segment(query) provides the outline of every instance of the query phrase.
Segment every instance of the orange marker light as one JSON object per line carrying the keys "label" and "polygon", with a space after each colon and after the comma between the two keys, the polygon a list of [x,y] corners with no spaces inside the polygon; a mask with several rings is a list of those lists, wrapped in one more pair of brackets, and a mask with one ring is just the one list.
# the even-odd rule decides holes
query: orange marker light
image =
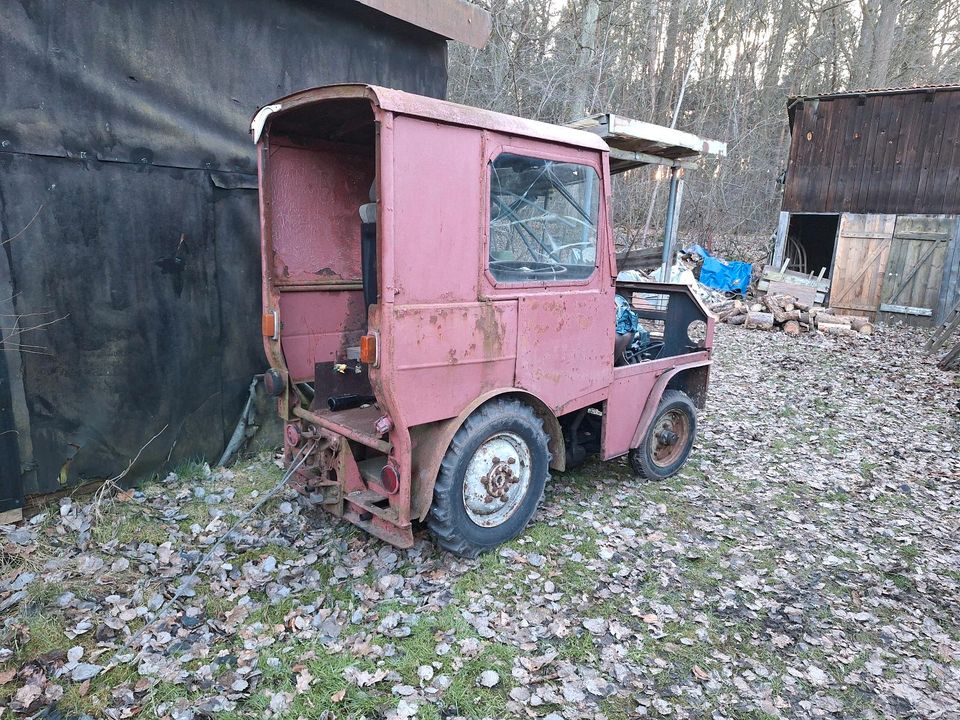
{"label": "orange marker light", "polygon": [[275,311],[271,311],[263,314],[261,323],[262,327],[262,336],[274,339],[278,339],[278,313]]}
{"label": "orange marker light", "polygon": [[378,338],[376,334],[370,334],[360,337],[360,361],[369,365],[376,366],[379,360],[378,351]]}

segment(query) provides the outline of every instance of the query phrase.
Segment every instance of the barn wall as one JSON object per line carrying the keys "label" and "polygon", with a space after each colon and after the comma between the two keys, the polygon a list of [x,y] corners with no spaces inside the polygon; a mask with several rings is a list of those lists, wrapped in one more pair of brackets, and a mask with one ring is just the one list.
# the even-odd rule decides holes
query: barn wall
{"label": "barn wall", "polygon": [[[446,41],[347,0],[232,0],[228,3],[142,0],[13,0],[0,4],[0,85],[5,89],[0,122],[0,310],[6,341],[0,353],[0,512],[20,504],[21,494],[54,490],[66,484],[118,475],[152,436],[132,474],[157,471],[184,458],[216,457],[238,417],[251,375],[265,368],[259,332],[260,270],[254,147],[246,130],[255,108],[291,91],[332,82],[370,82],[441,98],[446,89]],[[11,315],[21,315],[21,327],[44,325],[14,337],[9,331]]]}
{"label": "barn wall", "polygon": [[791,109],[791,145],[784,191],[783,210],[790,212],[956,214],[960,212],[960,89],[929,91],[799,100]]}

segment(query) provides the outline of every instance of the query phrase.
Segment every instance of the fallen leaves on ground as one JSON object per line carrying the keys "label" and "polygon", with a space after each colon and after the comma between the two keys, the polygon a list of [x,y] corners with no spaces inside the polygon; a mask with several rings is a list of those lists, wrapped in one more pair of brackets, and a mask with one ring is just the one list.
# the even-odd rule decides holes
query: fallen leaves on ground
{"label": "fallen leaves on ground", "polygon": [[788,337],[719,326],[709,399],[692,459],[678,476],[661,483],[640,482],[622,461],[594,462],[553,479],[534,524],[519,539],[475,561],[438,553],[424,532],[408,552],[390,547],[327,515],[303,508],[292,491],[272,501],[240,527],[190,583],[188,576],[211,546],[280,477],[271,457],[229,471],[195,467],[103,501],[66,497],[21,527],[5,528],[0,556],[0,705],[23,717],[55,704],[67,714],[113,718],[318,717],[771,718],[960,717],[960,473],[957,375],[940,372],[922,352],[923,331],[881,328],[872,338]]}

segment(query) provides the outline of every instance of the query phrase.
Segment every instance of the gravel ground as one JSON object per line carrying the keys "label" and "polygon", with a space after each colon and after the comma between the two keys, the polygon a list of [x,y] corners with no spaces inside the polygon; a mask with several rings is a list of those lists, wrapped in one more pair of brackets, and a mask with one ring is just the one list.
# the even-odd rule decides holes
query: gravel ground
{"label": "gravel ground", "polygon": [[797,337],[720,326],[710,395],[694,454],[681,474],[664,483],[640,483],[623,462],[593,463],[553,479],[536,521],[520,539],[473,562],[438,553],[424,532],[410,551],[397,551],[326,515],[302,512],[292,492],[268,501],[191,581],[189,574],[213,542],[279,480],[279,470],[269,457],[226,471],[186,465],[164,481],[99,499],[66,499],[22,528],[6,528],[0,561],[0,718],[55,707],[67,715],[166,717],[419,718],[487,717],[614,718],[960,718],[960,485],[958,375],[940,372],[920,351],[926,335],[909,329],[880,329],[873,338]]}

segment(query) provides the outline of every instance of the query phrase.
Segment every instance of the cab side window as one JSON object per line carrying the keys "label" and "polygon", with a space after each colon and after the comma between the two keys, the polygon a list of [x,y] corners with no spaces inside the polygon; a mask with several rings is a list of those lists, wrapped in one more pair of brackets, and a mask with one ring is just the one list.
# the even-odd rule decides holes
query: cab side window
{"label": "cab side window", "polygon": [[490,163],[490,203],[489,270],[497,282],[560,282],[586,279],[592,275],[596,266],[600,183],[596,170],[589,166],[506,153],[502,153]]}

